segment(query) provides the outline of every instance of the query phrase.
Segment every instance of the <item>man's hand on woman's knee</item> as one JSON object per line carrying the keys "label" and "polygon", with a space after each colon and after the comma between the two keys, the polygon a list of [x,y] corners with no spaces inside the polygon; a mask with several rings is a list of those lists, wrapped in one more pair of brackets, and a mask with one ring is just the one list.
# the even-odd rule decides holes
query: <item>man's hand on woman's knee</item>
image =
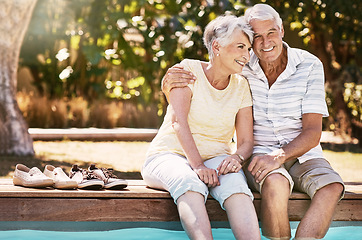
{"label": "man's hand on woman's knee", "polygon": [[265,155],[255,156],[250,163],[248,167],[248,169],[252,175],[253,175],[255,180],[257,183],[261,182],[266,175],[270,172],[274,170],[279,168],[282,164],[281,162],[277,161],[275,156],[267,154]]}

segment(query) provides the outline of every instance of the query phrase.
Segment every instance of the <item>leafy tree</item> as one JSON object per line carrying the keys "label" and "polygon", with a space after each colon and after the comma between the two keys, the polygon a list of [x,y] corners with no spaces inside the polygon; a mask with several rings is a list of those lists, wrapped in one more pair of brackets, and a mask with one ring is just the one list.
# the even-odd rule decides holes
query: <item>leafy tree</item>
{"label": "leafy tree", "polygon": [[320,58],[324,65],[330,115],[327,124],[329,129],[335,130],[341,134],[353,135],[359,139],[362,145],[362,107],[361,103],[362,87],[362,49],[361,45],[362,37],[362,3],[358,0],[351,0],[347,2],[342,0],[304,0],[302,1],[266,1],[277,8],[285,22],[285,25],[290,27],[291,30],[298,31],[298,35],[302,38],[305,45],[309,50]]}
{"label": "leafy tree", "polygon": [[160,80],[167,68],[187,57],[207,59],[206,50],[202,45],[202,30],[210,20],[227,11],[235,11],[236,6],[242,6],[226,0],[213,1],[195,0],[191,1],[181,0],[156,1],[152,0],[108,0],[102,1],[88,0],[74,1],[40,0],[36,8],[33,20],[27,34],[22,52],[22,65],[30,67],[39,93],[53,98],[81,96],[90,100],[95,97],[101,97],[106,93],[107,97],[134,101],[143,107],[155,102],[159,102],[160,114],[162,114],[163,100],[160,93]]}
{"label": "leafy tree", "polygon": [[105,52],[105,57],[120,74],[110,74],[106,80],[106,85],[110,96],[126,100],[131,98],[144,105],[160,101],[160,79],[168,68],[186,57],[206,59],[206,50],[202,45],[202,32],[207,23],[218,15],[235,9],[231,1],[216,1],[212,4],[207,1],[190,1],[182,0],[156,1],[150,0],[146,1],[124,0],[122,1],[94,1],[89,16],[85,21],[89,27],[89,37],[87,46],[97,43],[93,48],[99,47],[104,49],[108,48]]}
{"label": "leafy tree", "polygon": [[39,93],[50,98],[72,97],[76,96],[93,97],[98,95],[104,89],[103,85],[98,87],[99,81],[98,76],[103,74],[107,68],[98,66],[102,50],[98,48],[96,53],[92,47],[83,46],[87,27],[84,24],[84,16],[89,14],[91,1],[87,0],[69,1],[71,0],[40,0],[36,6],[33,17],[26,35],[21,53],[21,60],[20,64],[29,68],[34,79],[34,83]]}
{"label": "leafy tree", "polygon": [[[160,91],[160,80],[169,67],[185,58],[207,59],[207,53],[202,43],[202,32],[207,23],[218,15],[226,13],[242,15],[247,7],[260,2],[264,2],[274,7],[282,15],[285,29],[292,31],[287,34],[299,35],[304,48],[318,56],[324,64],[326,76],[329,108],[331,116],[325,124],[331,130],[341,129],[341,133],[360,135],[362,110],[361,105],[361,26],[362,22],[361,3],[357,0],[351,0],[347,3],[341,0],[302,0],[298,1],[276,0],[160,0],[80,0],[76,1],[64,0],[39,0],[22,52],[23,64],[31,68],[40,92],[51,97],[67,97],[82,96],[90,100],[96,97],[105,97],[136,102],[141,107],[158,102],[161,115],[166,104]],[[56,55],[70,55],[62,61]],[[286,41],[292,38],[286,35]],[[36,56],[39,60],[33,63]],[[292,47],[294,42],[288,42]]]}

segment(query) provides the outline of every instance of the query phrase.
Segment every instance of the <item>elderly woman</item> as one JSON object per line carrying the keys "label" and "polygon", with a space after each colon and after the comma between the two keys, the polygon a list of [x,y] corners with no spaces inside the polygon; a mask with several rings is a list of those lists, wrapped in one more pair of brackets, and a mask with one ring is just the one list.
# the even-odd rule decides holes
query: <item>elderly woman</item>
{"label": "elderly woman", "polygon": [[[209,193],[216,199],[227,213],[233,233],[236,239],[260,239],[258,221],[252,201],[253,196],[248,186],[242,169],[243,161],[251,156],[253,145],[253,130],[252,103],[249,86],[245,78],[239,75],[245,64],[249,61],[252,38],[252,31],[243,18],[238,18],[234,16],[221,16],[210,22],[205,28],[203,41],[209,53],[210,62],[187,59],[183,60],[180,64],[196,76],[197,81],[183,88],[173,88],[167,97],[170,103],[162,125],[151,144],[147,154],[147,158],[142,170],[142,176],[149,187],[168,190],[177,205],[182,225],[190,239],[212,239],[211,227],[205,205],[206,200]],[[236,150],[233,154],[231,147],[232,138],[236,130],[237,139]]]}

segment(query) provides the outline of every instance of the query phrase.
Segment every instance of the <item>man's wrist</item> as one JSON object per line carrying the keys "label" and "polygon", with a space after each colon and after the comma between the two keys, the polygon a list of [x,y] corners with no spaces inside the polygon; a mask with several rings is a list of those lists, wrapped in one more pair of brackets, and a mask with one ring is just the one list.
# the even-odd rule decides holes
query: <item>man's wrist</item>
{"label": "man's wrist", "polygon": [[280,164],[284,164],[284,163],[286,160],[286,156],[285,152],[282,148],[280,149],[279,149],[275,151],[274,151],[272,155],[273,155],[275,161],[279,162]]}

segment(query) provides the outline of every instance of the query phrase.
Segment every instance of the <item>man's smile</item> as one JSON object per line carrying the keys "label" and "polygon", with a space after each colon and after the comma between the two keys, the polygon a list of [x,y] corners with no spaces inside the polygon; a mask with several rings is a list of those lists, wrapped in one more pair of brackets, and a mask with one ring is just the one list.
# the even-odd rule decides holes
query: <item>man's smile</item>
{"label": "man's smile", "polygon": [[272,48],[265,49],[261,49],[261,51],[268,52],[272,51],[275,47],[270,47]]}

